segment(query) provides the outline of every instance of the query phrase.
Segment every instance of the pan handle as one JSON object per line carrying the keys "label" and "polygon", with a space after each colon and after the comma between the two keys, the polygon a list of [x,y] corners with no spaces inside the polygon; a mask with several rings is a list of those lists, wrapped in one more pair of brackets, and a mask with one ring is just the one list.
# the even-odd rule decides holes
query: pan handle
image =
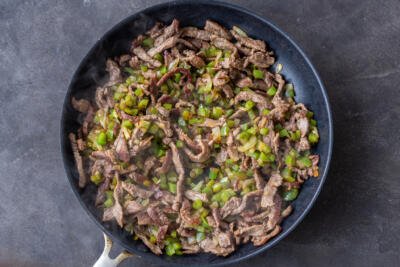
{"label": "pan handle", "polygon": [[93,266],[94,267],[117,267],[119,263],[128,258],[131,257],[136,256],[126,251],[121,252],[116,258],[112,259],[109,257],[109,253],[112,247],[113,243],[111,239],[105,234],[103,233],[105,243],[103,252],[102,253]]}

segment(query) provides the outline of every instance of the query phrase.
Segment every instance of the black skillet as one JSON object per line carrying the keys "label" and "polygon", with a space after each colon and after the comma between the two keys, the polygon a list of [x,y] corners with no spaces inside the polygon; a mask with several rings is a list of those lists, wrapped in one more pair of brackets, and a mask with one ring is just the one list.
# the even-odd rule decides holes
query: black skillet
{"label": "black skillet", "polygon": [[[333,134],[331,113],[326,92],[322,83],[316,71],[304,53],[294,41],[278,28],[267,20],[241,7],[226,3],[211,1],[176,1],[150,7],[130,16],[119,23],[104,35],[94,46],[82,61],[74,75],[67,91],[62,113],[61,126],[61,147],[65,168],[71,187],[83,207],[101,230],[129,251],[159,265],[180,265],[219,266],[230,264],[247,259],[265,251],[276,244],[291,232],[300,222],[312,207],[321,189],[326,177],[330,161],[333,141]],[[191,25],[203,28],[206,19],[214,20],[228,28],[237,25],[252,37],[265,40],[277,57],[277,61],[283,65],[282,73],[288,82],[293,83],[296,91],[296,101],[303,103],[315,113],[320,135],[320,141],[314,149],[314,153],[320,155],[320,173],[317,179],[309,179],[302,188],[298,198],[293,202],[294,212],[282,222],[282,232],[266,244],[260,247],[255,247],[250,244],[239,246],[233,254],[225,258],[204,253],[184,256],[157,256],[149,251],[141,241],[134,241],[131,236],[122,230],[114,223],[105,223],[101,221],[101,212],[95,208],[94,201],[96,189],[92,184],[81,190],[77,185],[78,177],[67,133],[74,132],[79,128],[78,113],[71,108],[70,100],[71,96],[82,97],[92,97],[96,87],[106,79],[105,62],[107,58],[127,53],[132,39],[139,34],[149,29],[157,20],[167,24],[174,18],[178,18],[182,26]]]}

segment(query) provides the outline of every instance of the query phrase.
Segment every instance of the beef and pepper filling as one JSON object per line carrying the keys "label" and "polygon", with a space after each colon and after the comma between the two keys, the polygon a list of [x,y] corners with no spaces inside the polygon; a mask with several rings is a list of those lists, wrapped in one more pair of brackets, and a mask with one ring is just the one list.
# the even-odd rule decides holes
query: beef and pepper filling
{"label": "beef and pepper filling", "polygon": [[302,104],[294,101],[294,88],[278,73],[272,72],[270,67],[275,63],[273,52],[269,51],[264,41],[253,39],[235,25],[230,31],[215,22],[207,20],[203,29],[179,26],[179,21],[174,20],[167,26],[157,23],[152,29],[134,39],[129,53],[107,61],[106,68],[109,74],[108,82],[97,88],[95,98],[90,100],[72,98],[72,107],[85,115],[79,132],[69,134],[79,176],[79,186],[83,188],[90,182],[97,186],[96,206],[103,210],[103,221],[114,221],[122,228],[131,233],[134,239],[140,239],[156,254],[176,255],[205,252],[226,256],[234,251],[239,244],[251,242],[256,246],[262,245],[280,232],[282,219],[290,214],[292,208],[290,204],[297,196],[302,183],[310,176],[318,177],[318,155],[311,155],[310,147],[318,142],[319,137],[316,123],[311,112]]}

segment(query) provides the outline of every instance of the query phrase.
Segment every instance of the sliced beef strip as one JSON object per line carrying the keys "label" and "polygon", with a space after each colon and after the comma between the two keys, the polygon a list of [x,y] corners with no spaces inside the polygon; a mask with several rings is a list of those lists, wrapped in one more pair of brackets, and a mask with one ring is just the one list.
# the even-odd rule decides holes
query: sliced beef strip
{"label": "sliced beef strip", "polygon": [[201,150],[200,153],[196,154],[195,154],[187,148],[185,148],[183,149],[186,154],[190,159],[191,161],[199,163],[205,162],[210,156],[210,149],[207,141],[205,140],[199,140],[198,143]]}
{"label": "sliced beef strip", "polygon": [[159,226],[168,225],[170,222],[167,216],[162,212],[158,203],[156,203],[149,205],[149,206],[146,210],[147,213],[150,217],[154,223],[154,224]]}
{"label": "sliced beef strip", "polygon": [[274,200],[273,202],[274,197],[277,193],[278,188],[282,183],[283,179],[279,173],[276,172],[272,173],[272,174],[264,188],[263,193],[261,200],[261,207],[265,208],[270,207],[274,205]]}
{"label": "sliced beef strip", "polygon": [[191,214],[191,206],[190,202],[186,199],[184,199],[182,203],[182,205],[179,212],[180,213],[180,217],[182,221],[183,222],[187,225],[192,226],[198,225],[200,222],[200,218],[197,216]]}
{"label": "sliced beef strip", "polygon": [[237,41],[243,45],[252,49],[258,50],[264,52],[266,51],[266,45],[264,41],[260,40],[256,40],[249,37],[239,35],[236,31],[232,30],[230,31]]}
{"label": "sliced beef strip", "polygon": [[186,198],[192,201],[196,201],[194,200],[199,199],[203,202],[206,203],[208,202],[208,198],[206,194],[205,193],[201,193],[191,190],[185,190],[185,192],[184,194]]}
{"label": "sliced beef strip", "polygon": [[100,109],[106,109],[113,108],[114,106],[113,93],[110,87],[98,87],[96,90],[95,94],[95,98],[96,104]]}
{"label": "sliced beef strip", "polygon": [[136,185],[124,182],[121,182],[121,185],[124,190],[134,197],[139,197],[145,199],[147,199],[151,197],[154,193],[153,191],[148,191],[150,190],[143,189]]}
{"label": "sliced beef strip", "polygon": [[256,186],[257,190],[263,190],[264,188],[265,182],[259,170],[258,169],[254,169],[254,179],[256,183]]}
{"label": "sliced beef strip", "polygon": [[257,104],[257,108],[261,114],[264,109],[271,107],[271,106],[270,102],[269,104],[266,98],[254,92],[249,90],[250,91],[242,91],[238,94],[237,94],[235,98],[235,102],[236,104],[240,102],[241,101],[246,101],[251,100]]}
{"label": "sliced beef strip", "polygon": [[135,214],[139,212],[144,210],[145,208],[144,206],[135,201],[131,200],[132,201],[126,201],[124,204],[124,209],[126,214],[129,215]]}
{"label": "sliced beef strip", "polygon": [[181,204],[183,200],[184,188],[184,184],[185,172],[181,158],[181,157],[177,148],[173,142],[170,142],[169,145],[171,149],[172,155],[172,160],[178,175],[177,188],[177,192],[175,200],[173,207],[174,210],[178,210],[180,205]]}
{"label": "sliced beef strip", "polygon": [[188,37],[201,40],[208,41],[210,40],[211,34],[210,32],[205,30],[201,30],[195,27],[186,27],[181,29],[181,36],[184,37]]}
{"label": "sliced beef strip", "polygon": [[162,250],[161,249],[157,244],[152,244],[154,243],[150,242],[149,238],[143,234],[143,230],[138,230],[135,226],[134,229],[135,233],[143,242],[153,253],[157,255],[161,255],[162,254]]}
{"label": "sliced beef strip", "polygon": [[121,71],[117,63],[110,59],[109,58],[106,62],[106,70],[109,74],[109,79],[105,86],[110,86],[121,82],[122,80]]}
{"label": "sliced beef strip", "polygon": [[223,86],[228,83],[230,79],[228,75],[228,72],[224,70],[219,70],[215,75],[213,79],[213,83],[214,87],[219,88]]}
{"label": "sliced beef strip", "polygon": [[237,50],[236,46],[226,39],[215,35],[212,35],[211,38],[211,43],[216,47],[220,49],[233,51],[234,52],[238,51]]}
{"label": "sliced beef strip", "polygon": [[130,144],[131,146],[130,151],[130,155],[133,157],[143,151],[149,148],[150,148],[152,139],[153,139],[153,136],[150,136],[140,141],[138,144],[134,145]]}
{"label": "sliced beef strip", "polygon": [[152,48],[147,51],[147,53],[150,57],[154,57],[157,54],[162,52],[167,49],[171,48],[176,45],[176,44],[178,40],[178,36],[171,36],[162,43],[159,45]]}
{"label": "sliced beef strip", "polygon": [[87,113],[90,107],[91,106],[89,101],[84,99],[80,99],[78,100],[74,97],[71,98],[71,103],[74,109],[81,113]]}
{"label": "sliced beef strip", "polygon": [[76,137],[74,133],[70,133],[69,136],[70,141],[72,150],[74,156],[76,167],[78,171],[79,177],[79,181],[78,183],[79,187],[84,188],[86,185],[87,181],[87,177],[83,167],[83,161],[81,156],[78,150],[76,139]]}
{"label": "sliced beef strip", "polygon": [[117,184],[115,188],[113,194],[114,200],[114,204],[112,207],[104,209],[103,220],[104,221],[108,221],[114,219],[115,219],[120,227],[123,228],[124,223],[123,218],[123,211],[122,207],[120,203],[122,196],[123,192],[121,184],[121,182],[118,177],[117,175]]}
{"label": "sliced beef strip", "polygon": [[223,38],[228,40],[232,39],[232,36],[227,29],[226,29],[217,23],[213,21],[209,20],[206,20],[204,30],[216,35]]}
{"label": "sliced beef strip", "polygon": [[114,143],[115,151],[117,156],[121,161],[125,162],[129,162],[130,158],[130,156],[127,143],[124,136],[123,131],[120,131],[119,134]]}
{"label": "sliced beef strip", "polygon": [[269,54],[258,51],[253,53],[248,57],[248,61],[253,64],[257,67],[262,68],[267,68],[274,64],[275,60],[273,56],[272,58]]}
{"label": "sliced beef strip", "polygon": [[143,48],[139,46],[139,47],[134,48],[132,51],[137,57],[146,62],[150,64],[155,67],[159,67],[162,65],[160,61],[154,59],[149,55],[147,53]]}
{"label": "sliced beef strip", "polygon": [[267,234],[260,236],[252,237],[251,240],[252,241],[254,246],[259,246],[263,245],[269,240],[275,236],[280,233],[281,229],[281,228],[278,224],[272,231]]}
{"label": "sliced beef strip", "polygon": [[162,34],[157,37],[154,41],[154,46],[159,46],[163,44],[167,39],[174,35],[178,33],[179,29],[179,21],[175,19],[174,19],[169,26],[168,26],[164,28],[163,27]]}
{"label": "sliced beef strip", "polygon": [[158,168],[155,171],[156,174],[161,175],[159,174],[164,174],[168,172],[171,166],[172,162],[172,154],[171,150],[169,150],[165,153],[167,154],[162,158],[162,165]]}

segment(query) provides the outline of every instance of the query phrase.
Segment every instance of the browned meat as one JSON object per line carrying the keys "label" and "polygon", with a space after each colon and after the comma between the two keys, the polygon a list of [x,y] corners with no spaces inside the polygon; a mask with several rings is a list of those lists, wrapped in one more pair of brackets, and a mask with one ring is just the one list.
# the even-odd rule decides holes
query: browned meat
{"label": "browned meat", "polygon": [[191,161],[201,163],[207,160],[210,156],[210,149],[207,141],[203,140],[199,140],[198,143],[201,150],[200,153],[196,154],[193,154],[193,152],[186,148],[183,149],[187,156],[189,157]]}
{"label": "browned meat", "polygon": [[257,107],[260,113],[262,113],[262,111],[270,106],[266,98],[256,93],[249,90],[247,91],[241,91],[240,93],[236,95],[235,99],[235,103],[237,103],[241,101],[246,101],[251,100],[256,103],[257,103]]}
{"label": "browned meat", "polygon": [[221,87],[222,89],[222,90],[227,98],[229,98],[229,99],[234,97],[234,94],[232,89],[230,85],[228,84],[226,84]]}
{"label": "browned meat", "polygon": [[153,191],[146,190],[141,188],[136,185],[124,182],[121,182],[122,186],[122,188],[134,197],[139,197],[145,199],[147,199],[151,197],[154,193]]}
{"label": "browned meat", "polygon": [[143,172],[144,176],[147,176],[152,168],[156,165],[156,160],[158,159],[154,156],[150,156],[144,161],[144,165]]}
{"label": "browned meat", "polygon": [[252,80],[248,77],[244,77],[246,78],[243,78],[236,82],[236,85],[241,88],[250,87],[252,86]]}
{"label": "browned meat", "polygon": [[172,47],[175,46],[178,40],[178,37],[176,36],[172,36],[167,39],[159,45],[152,48],[147,51],[147,54],[152,57],[153,57],[157,54],[163,52],[163,51]]}
{"label": "browned meat", "polygon": [[223,118],[219,120],[209,119],[210,118],[205,118],[203,122],[195,125],[198,125],[196,126],[212,128],[222,126],[224,123],[225,122]]}
{"label": "browned meat", "polygon": [[229,199],[220,210],[222,218],[225,218],[231,214],[237,209],[238,209],[241,203],[241,199],[237,197],[233,197]]}
{"label": "browned meat", "polygon": [[227,71],[221,70],[217,72],[213,79],[213,83],[214,87],[221,87],[228,83],[230,79],[229,78]]}
{"label": "browned meat", "polygon": [[256,184],[257,190],[263,190],[264,188],[265,182],[258,169],[255,169],[254,172],[254,177]]}
{"label": "browned meat", "polygon": [[94,109],[90,105],[87,113],[82,124],[82,132],[84,136],[87,136],[88,132],[88,128],[89,126],[92,122],[95,114],[94,113]]}
{"label": "browned meat", "polygon": [[305,151],[310,149],[310,145],[308,139],[305,137],[301,137],[299,142],[297,143],[296,144],[296,149],[299,151]]}
{"label": "browned meat", "polygon": [[257,51],[258,52],[255,52],[248,57],[248,61],[256,66],[260,68],[267,68],[274,64],[275,60],[275,59],[266,53],[261,52]]}
{"label": "browned meat", "polygon": [[160,227],[159,226],[158,231],[156,236],[157,238],[157,242],[159,243],[163,243],[164,240],[168,230],[169,225],[168,227],[168,225],[164,225]]}
{"label": "browned meat", "polygon": [[115,188],[113,193],[114,201],[114,205],[111,207],[104,210],[103,219],[103,221],[108,221],[114,219],[115,219],[120,227],[123,227],[124,224],[123,219],[123,211],[122,207],[120,203],[123,191],[122,190],[121,183],[117,177],[117,184]]}
{"label": "browned meat", "polygon": [[159,67],[162,65],[160,61],[154,59],[149,55],[147,53],[143,48],[139,46],[139,47],[134,48],[132,52],[139,58],[144,61],[149,63],[150,64],[155,67]]}
{"label": "browned meat", "polygon": [[269,240],[275,236],[281,231],[281,228],[278,224],[270,233],[260,236],[252,237],[252,241],[254,246],[260,246],[264,244]]}
{"label": "browned meat", "polygon": [[275,195],[277,194],[277,190],[278,188],[282,183],[282,178],[280,174],[275,172],[274,172],[269,179],[264,189],[261,201],[261,207],[265,208],[273,206],[274,204],[273,200]]}
{"label": "browned meat", "polygon": [[71,98],[71,103],[74,109],[78,111],[79,112],[83,113],[87,113],[90,107],[90,102],[84,99],[76,100],[76,98],[74,97]]}
{"label": "browned meat", "polygon": [[139,144],[131,146],[130,153],[132,157],[136,155],[145,150],[151,146],[151,141],[153,138],[153,136],[152,136],[145,138],[146,139],[140,141]]}
{"label": "browned meat", "polygon": [[128,215],[137,213],[144,210],[146,208],[137,202],[135,201],[126,201],[124,205],[124,209]]}
{"label": "browned meat", "polygon": [[108,161],[109,162],[114,164],[116,162],[115,151],[110,149],[109,150],[101,151],[93,151],[91,155],[93,157],[97,159],[103,159]]}
{"label": "browned meat", "polygon": [[126,140],[122,131],[121,130],[117,138],[114,143],[115,149],[116,154],[119,159],[124,162],[129,162],[130,158],[130,157]]}
{"label": "browned meat", "polygon": [[121,71],[119,68],[117,63],[112,60],[108,59],[106,62],[106,70],[109,74],[109,79],[107,83],[106,82],[106,86],[110,86],[120,82],[122,81]]}
{"label": "browned meat", "polygon": [[79,176],[79,181],[78,183],[81,188],[85,187],[87,182],[87,177],[83,168],[83,161],[81,156],[79,153],[76,141],[76,137],[75,134],[71,133],[70,132],[69,136],[71,147],[74,157],[76,166]]}
{"label": "browned meat", "polygon": [[233,252],[235,249],[234,243],[235,242],[231,241],[231,245],[226,247],[221,247],[220,242],[225,245],[230,244],[225,241],[229,240],[227,236],[225,236],[230,234],[228,233],[223,233],[223,235],[222,236],[218,235],[215,240],[211,239],[212,238],[207,238],[200,242],[200,246],[203,250],[205,252],[210,252],[217,255],[222,256],[226,256]]}
{"label": "browned meat", "polygon": [[209,20],[207,20],[205,24],[204,30],[221,37],[225,39],[230,40],[232,37],[228,30],[227,30],[223,27],[217,23],[213,21]]}
{"label": "browned meat", "polygon": [[168,225],[170,222],[168,218],[161,210],[157,202],[153,205],[151,205],[146,209],[147,213],[151,219],[154,223],[155,224],[159,226]]}
{"label": "browned meat", "polygon": [[113,108],[114,106],[113,93],[110,87],[98,87],[96,91],[96,95],[95,98],[98,108],[104,109]]}
{"label": "browned meat", "polygon": [[170,142],[169,145],[171,149],[172,153],[172,160],[178,175],[177,188],[177,192],[174,205],[173,204],[173,209],[177,211],[179,207],[183,200],[183,196],[184,192],[183,193],[184,188],[183,181],[184,183],[185,172],[180,155],[178,150],[173,142]]}
{"label": "browned meat", "polygon": [[233,51],[237,51],[237,49],[235,45],[230,42],[226,39],[215,35],[212,35],[211,38],[211,43],[216,47],[220,49],[224,49]]}
{"label": "browned meat", "polygon": [[205,193],[201,193],[191,190],[186,190],[184,196],[185,194],[185,197],[192,201],[195,201],[196,199],[200,199],[201,201],[206,203],[208,202],[208,198],[206,194]]}
{"label": "browned meat", "polygon": [[182,203],[182,207],[180,209],[180,217],[185,224],[188,225],[198,225],[200,221],[200,218],[197,216],[191,214],[191,206],[190,202],[186,199],[184,199]]}
{"label": "browned meat", "polygon": [[238,42],[247,47],[264,52],[266,51],[266,46],[264,41],[260,40],[255,40],[249,37],[244,36],[240,35],[235,31],[231,30],[232,35],[233,35]]}
{"label": "browned meat", "polygon": [[164,28],[162,24],[160,22],[156,22],[154,26],[148,31],[145,33],[148,35],[152,38],[154,39],[155,38],[159,36],[163,33],[163,28]]}
{"label": "browned meat", "polygon": [[241,213],[245,210],[250,210],[257,209],[257,203],[260,198],[262,194],[262,191],[260,190],[256,190],[258,191],[253,191],[246,194],[245,194],[239,207],[232,211],[229,215],[237,215]]}
{"label": "browned meat", "polygon": [[161,255],[162,253],[160,247],[155,244],[154,244],[144,235],[142,230],[136,230],[134,227],[135,233],[143,242],[153,253],[157,255]]}
{"label": "browned meat", "polygon": [[171,150],[168,150],[162,160],[162,165],[154,171],[156,172],[154,173],[160,174],[164,174],[168,172],[170,168],[172,161],[172,155]]}
{"label": "browned meat", "polygon": [[181,30],[181,36],[184,37],[188,37],[202,40],[209,41],[211,36],[211,33],[207,31],[203,30],[199,30],[198,28],[192,27],[186,27]]}
{"label": "browned meat", "polygon": [[154,42],[154,46],[159,46],[163,44],[169,38],[174,35],[178,33],[179,27],[179,21],[175,19],[174,19],[170,25],[164,28],[163,29],[162,34],[157,37]]}

